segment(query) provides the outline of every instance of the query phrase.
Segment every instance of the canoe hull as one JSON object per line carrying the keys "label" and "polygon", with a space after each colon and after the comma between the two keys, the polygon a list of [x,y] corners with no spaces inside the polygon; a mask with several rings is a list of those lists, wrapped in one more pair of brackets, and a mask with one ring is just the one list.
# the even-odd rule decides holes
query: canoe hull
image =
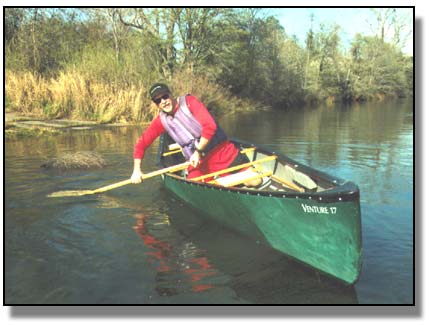
{"label": "canoe hull", "polygon": [[349,198],[344,196],[337,198],[321,200],[318,196],[264,195],[258,192],[242,190],[231,190],[200,183],[187,181],[171,175],[165,175],[163,179],[166,187],[181,199],[191,206],[199,210],[212,219],[220,223],[317,269],[349,284],[357,282],[361,267],[361,219],[358,188]]}

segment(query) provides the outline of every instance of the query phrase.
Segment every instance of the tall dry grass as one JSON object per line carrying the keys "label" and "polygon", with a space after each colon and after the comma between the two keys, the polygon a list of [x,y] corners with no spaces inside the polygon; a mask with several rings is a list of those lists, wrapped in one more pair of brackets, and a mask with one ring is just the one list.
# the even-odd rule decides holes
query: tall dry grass
{"label": "tall dry grass", "polygon": [[[158,108],[149,100],[147,88],[140,85],[120,85],[114,82],[110,83],[103,82],[79,72],[74,71],[62,72],[55,78],[48,79],[37,76],[29,72],[16,72],[6,71],[5,81],[6,101],[6,110],[48,118],[65,118],[95,121],[101,123],[118,122],[122,123],[148,121],[158,114]],[[255,108],[249,101],[241,100],[231,95],[229,91],[212,82],[204,75],[197,76],[183,72],[174,76],[168,84],[172,89],[173,94],[177,96],[190,93],[199,98],[209,109],[214,115],[223,114],[234,111]]]}
{"label": "tall dry grass", "polygon": [[147,90],[137,84],[126,87],[99,82],[76,72],[63,72],[57,78],[45,79],[28,72],[23,73],[6,71],[5,82],[7,110],[43,117],[81,119],[95,121],[102,123],[115,122],[137,122],[151,119],[157,112],[155,108],[150,105],[150,101],[147,97]]}
{"label": "tall dry grass", "polygon": [[30,73],[11,73],[6,70],[5,82],[6,108],[8,110],[20,112],[26,114],[31,114],[39,116],[44,115],[43,109],[47,104],[47,100],[49,96],[48,89],[45,85],[45,82],[40,78]]}

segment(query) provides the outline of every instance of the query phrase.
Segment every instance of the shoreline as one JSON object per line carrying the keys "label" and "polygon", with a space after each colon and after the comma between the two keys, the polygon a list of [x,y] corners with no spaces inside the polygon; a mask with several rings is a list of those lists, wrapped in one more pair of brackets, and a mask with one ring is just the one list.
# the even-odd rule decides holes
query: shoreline
{"label": "shoreline", "polygon": [[102,123],[91,121],[64,119],[45,119],[42,117],[22,114],[14,112],[6,112],[4,118],[4,131],[5,139],[15,139],[19,137],[34,136],[39,136],[49,134],[56,134],[68,130],[78,130],[91,129],[103,126],[113,127],[118,126],[132,126],[138,124],[132,123]]}

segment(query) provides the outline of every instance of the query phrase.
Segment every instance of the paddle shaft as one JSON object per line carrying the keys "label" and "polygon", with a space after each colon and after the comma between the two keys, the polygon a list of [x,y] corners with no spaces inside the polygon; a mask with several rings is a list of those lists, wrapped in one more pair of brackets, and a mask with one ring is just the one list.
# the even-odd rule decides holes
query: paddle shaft
{"label": "paddle shaft", "polygon": [[[100,193],[104,192],[126,185],[131,184],[131,178],[126,180],[122,181],[112,184],[93,190],[79,190],[61,191],[52,193],[47,196],[49,197],[54,197],[75,196],[79,196]],[[165,168],[142,175],[142,180],[146,179],[166,173],[170,172],[174,172],[185,169],[189,166],[190,162],[186,162],[181,164],[176,165]]]}
{"label": "paddle shaft", "polygon": [[127,180],[122,181],[109,185],[91,191],[92,193],[90,194],[94,194],[104,192],[110,190],[127,185],[131,183],[131,179],[127,179]]}
{"label": "paddle shaft", "polygon": [[156,176],[164,174],[170,172],[174,172],[185,169],[191,164],[188,161],[186,162],[176,165],[168,167],[155,171],[145,174],[143,174],[142,179],[142,180]]}
{"label": "paddle shaft", "polygon": [[[181,164],[172,166],[155,171],[149,173],[143,174],[142,178],[141,179],[143,180],[157,176],[170,172],[174,172],[185,169],[189,166],[189,162],[186,162]],[[94,194],[103,192],[123,186],[131,183],[131,179],[128,179],[123,181],[106,186],[100,188],[92,191]]]}

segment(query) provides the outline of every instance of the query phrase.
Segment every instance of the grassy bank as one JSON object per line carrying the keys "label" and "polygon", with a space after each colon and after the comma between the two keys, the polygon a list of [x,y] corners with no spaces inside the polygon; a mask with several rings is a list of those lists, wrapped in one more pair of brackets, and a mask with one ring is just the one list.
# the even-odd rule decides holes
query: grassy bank
{"label": "grassy bank", "polygon": [[148,107],[149,102],[145,98],[145,89],[133,85],[127,89],[108,84],[98,82],[80,74],[71,72],[61,74],[56,78],[46,79],[28,72],[19,72],[15,73],[6,71],[6,110],[43,118],[61,118],[80,119],[100,122],[101,123],[138,121],[154,114],[153,110],[142,110],[143,107]]}
{"label": "grassy bank", "polygon": [[[6,71],[6,111],[48,119],[61,118],[85,120],[101,123],[136,123],[151,120],[158,112],[157,108],[153,105],[148,97],[148,87],[136,84],[126,85],[103,82],[77,72],[63,72],[58,77],[49,79],[40,77],[30,72],[16,72]],[[251,105],[233,97],[225,90],[202,77],[188,77],[181,74],[181,78],[174,78],[170,84],[175,94],[191,93],[200,98],[215,115],[227,111],[231,111],[233,107],[237,109],[243,109]]]}

